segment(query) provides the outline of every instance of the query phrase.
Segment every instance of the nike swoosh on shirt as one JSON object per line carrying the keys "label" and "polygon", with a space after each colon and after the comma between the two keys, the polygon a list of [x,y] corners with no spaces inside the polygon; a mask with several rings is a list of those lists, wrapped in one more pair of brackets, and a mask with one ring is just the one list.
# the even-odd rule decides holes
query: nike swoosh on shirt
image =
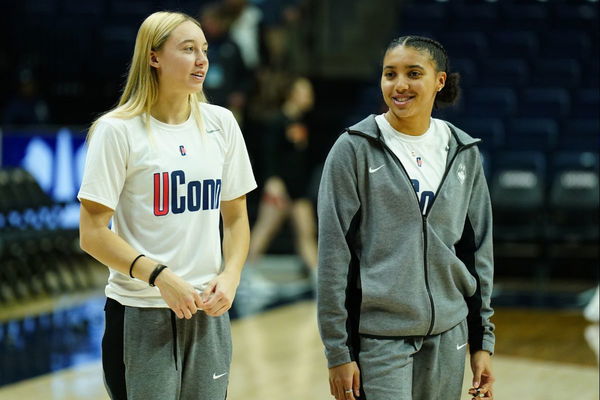
{"label": "nike swoosh on shirt", "polygon": [[214,372],[213,375],[213,380],[219,379],[220,378],[226,375],[228,374],[226,373],[222,373],[224,374],[216,375]]}
{"label": "nike swoosh on shirt", "polygon": [[458,350],[459,350],[466,346],[468,343],[466,343],[462,345],[458,345],[457,343],[456,348]]}
{"label": "nike swoosh on shirt", "polygon": [[376,168],[372,168],[370,167],[369,169],[369,173],[373,173],[378,171],[380,169],[384,167],[384,165],[382,165]]}

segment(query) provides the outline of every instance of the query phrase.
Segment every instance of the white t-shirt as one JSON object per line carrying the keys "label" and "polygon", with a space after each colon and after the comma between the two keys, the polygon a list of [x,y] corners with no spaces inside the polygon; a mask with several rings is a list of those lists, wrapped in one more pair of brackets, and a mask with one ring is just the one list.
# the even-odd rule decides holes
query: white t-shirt
{"label": "white t-shirt", "polygon": [[399,159],[407,172],[419,199],[419,203],[423,214],[426,214],[433,200],[441,182],[446,166],[449,142],[451,133],[448,125],[439,119],[431,118],[429,128],[424,134],[417,136],[405,134],[394,129],[385,118],[384,113],[375,117],[376,122],[381,130],[384,140],[387,145]]}
{"label": "white t-shirt", "polygon": [[[142,116],[129,119],[101,118],[89,143],[84,175],[78,198],[100,203],[114,210],[111,229],[139,252],[169,267],[174,272],[199,290],[218,274],[222,262],[219,226],[220,218],[220,201],[234,200],[257,187],[241,131],[231,112],[219,106],[202,103],[200,107],[207,132],[202,136],[193,117],[178,125],[165,124],[151,117],[151,134],[146,131]],[[141,281],[111,269],[105,295],[127,306],[146,307],[167,307],[158,290]]]}

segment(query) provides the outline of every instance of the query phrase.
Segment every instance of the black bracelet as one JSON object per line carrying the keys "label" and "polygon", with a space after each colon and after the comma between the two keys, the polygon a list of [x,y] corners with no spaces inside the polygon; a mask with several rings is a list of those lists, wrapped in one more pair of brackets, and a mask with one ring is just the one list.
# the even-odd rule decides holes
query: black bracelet
{"label": "black bracelet", "polygon": [[149,285],[152,287],[156,286],[155,285],[155,281],[160,273],[165,269],[167,268],[167,266],[162,264],[158,264],[153,271],[150,276],[149,281]]}
{"label": "black bracelet", "polygon": [[133,269],[134,265],[138,259],[146,255],[142,254],[140,254],[134,259],[130,265],[129,270],[129,276],[133,279],[135,278],[132,274]]}

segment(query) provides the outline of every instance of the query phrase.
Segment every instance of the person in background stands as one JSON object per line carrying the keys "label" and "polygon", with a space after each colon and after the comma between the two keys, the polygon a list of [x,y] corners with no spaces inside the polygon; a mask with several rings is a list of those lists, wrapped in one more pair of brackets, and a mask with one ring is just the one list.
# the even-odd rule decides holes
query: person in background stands
{"label": "person in background stands", "polygon": [[273,238],[287,217],[291,219],[296,239],[296,248],[305,265],[311,271],[316,271],[317,263],[317,248],[315,214],[309,193],[309,188],[313,164],[309,150],[310,132],[306,117],[313,106],[314,98],[312,85],[308,79],[301,77],[291,79],[285,87],[285,97],[279,111],[271,119],[267,125],[264,137],[264,162],[266,179],[256,222],[252,229],[249,260],[256,261],[267,249]]}

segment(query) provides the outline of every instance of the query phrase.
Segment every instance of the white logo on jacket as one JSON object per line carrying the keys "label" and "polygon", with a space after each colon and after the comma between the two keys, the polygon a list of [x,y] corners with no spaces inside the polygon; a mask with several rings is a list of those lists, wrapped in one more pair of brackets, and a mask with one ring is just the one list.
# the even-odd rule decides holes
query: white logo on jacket
{"label": "white logo on jacket", "polygon": [[458,166],[457,175],[459,180],[461,184],[463,184],[466,177],[466,166],[462,163]]}
{"label": "white logo on jacket", "polygon": [[369,169],[369,173],[374,173],[378,171],[379,170],[385,166],[383,165],[380,166],[376,168],[374,168],[370,167]]}
{"label": "white logo on jacket", "polygon": [[213,380],[216,380],[226,375],[228,374],[226,373],[220,374],[218,375],[215,373],[213,373]]}

